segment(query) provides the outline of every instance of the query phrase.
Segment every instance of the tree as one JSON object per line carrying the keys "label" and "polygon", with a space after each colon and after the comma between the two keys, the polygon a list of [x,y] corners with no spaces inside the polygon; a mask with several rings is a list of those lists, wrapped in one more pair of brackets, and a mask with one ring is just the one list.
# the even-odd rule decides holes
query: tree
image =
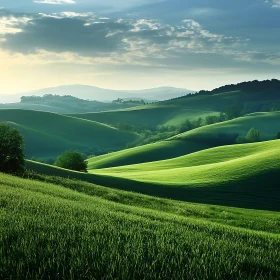
{"label": "tree", "polygon": [[2,172],[14,174],[21,174],[24,170],[25,163],[24,148],[24,143],[23,138],[20,133],[17,129],[13,128],[7,123],[0,123],[0,171]]}
{"label": "tree", "polygon": [[254,128],[251,128],[248,132],[246,138],[247,141],[250,142],[259,142],[262,135],[262,133],[258,130]]}
{"label": "tree", "polygon": [[219,121],[218,116],[213,116],[209,115],[211,116],[207,116],[205,120],[206,124],[209,125],[217,123]]}
{"label": "tree", "polygon": [[242,116],[242,112],[241,108],[239,104],[232,104],[234,105],[230,105],[226,108],[226,112],[225,113],[228,120],[234,119],[239,117]]}
{"label": "tree", "polygon": [[59,156],[57,158],[55,162],[55,165],[62,168],[78,171],[85,172],[87,172],[87,163],[84,159],[81,153],[74,151],[73,151],[70,150],[63,153]]}

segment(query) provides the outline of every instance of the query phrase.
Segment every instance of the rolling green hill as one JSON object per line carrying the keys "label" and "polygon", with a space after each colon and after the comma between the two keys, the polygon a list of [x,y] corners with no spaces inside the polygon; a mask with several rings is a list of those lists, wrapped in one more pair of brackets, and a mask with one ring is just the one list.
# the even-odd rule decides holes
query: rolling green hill
{"label": "rolling green hill", "polygon": [[153,105],[145,105],[127,109],[96,113],[77,114],[73,114],[72,116],[85,119],[92,120],[113,125],[115,125],[118,123],[127,123],[138,126],[144,127],[150,129],[155,129],[159,125],[173,125],[177,126],[187,119],[191,120],[205,117],[211,115],[216,115],[219,113],[213,110],[200,108],[186,108],[185,106],[181,106],[181,104],[171,105],[151,104]]}
{"label": "rolling green hill", "polygon": [[270,140],[275,139],[276,134],[280,131],[280,112],[265,112],[261,113],[254,113],[232,120],[198,128],[176,136],[167,140],[148,145],[138,147],[104,155],[90,159],[89,164],[89,169],[111,167],[148,162],[167,159],[180,156],[212,147],[228,144],[234,144],[236,140],[237,136],[246,136],[247,132],[253,127],[259,130],[263,133],[262,140]]}
{"label": "rolling green hill", "polygon": [[25,110],[14,110],[0,110],[0,122],[9,122],[9,123],[20,130],[24,137],[26,149],[26,153],[28,157],[49,158],[55,157],[59,154],[68,149],[77,150],[84,153],[91,154],[104,150],[115,150],[124,148],[127,143],[139,137],[135,134],[120,131],[106,125],[91,121],[84,120],[72,117],[65,116],[57,114],[37,111]]}
{"label": "rolling green hill", "polygon": [[28,162],[28,168],[39,173],[58,176],[75,178],[108,187],[138,192],[161,197],[165,197],[180,200],[203,203],[248,208],[272,210],[280,210],[280,189],[277,183],[280,170],[280,140],[275,140],[259,143],[245,144],[219,147],[206,150],[180,157],[168,160],[142,164],[96,170],[89,170],[90,174],[74,172],[46,165],[33,162]]}
{"label": "rolling green hill", "polygon": [[279,213],[190,204],[155,198],[108,189],[80,182],[57,178],[55,183],[44,182],[22,179],[6,175],[0,174],[0,242],[1,246],[0,255],[1,262],[0,271],[0,279],[55,279],[58,275],[62,279],[212,279],[247,279],[251,280],[272,279],[280,279],[280,252],[276,248],[280,247],[279,230]]}
{"label": "rolling green hill", "polygon": [[276,80],[246,82],[235,85],[224,86],[211,91],[200,91],[199,93],[178,98],[154,104],[128,109],[109,112],[93,113],[74,115],[78,117],[114,125],[120,122],[145,127],[150,129],[154,129],[159,125],[179,125],[186,119],[190,120],[217,114],[226,111],[229,106],[234,105],[238,106],[241,111],[247,113],[262,111],[280,110],[280,97],[279,93],[280,87],[280,81]]}
{"label": "rolling green hill", "polygon": [[[155,195],[164,195],[168,197],[183,200],[226,205],[243,206],[246,204],[253,208],[276,209],[280,210],[280,188],[278,183],[278,179],[280,172],[280,140],[266,142],[219,147],[202,151],[181,157],[169,160],[121,167],[96,170],[92,170],[91,173],[116,178],[124,179],[130,181],[131,189],[143,191]],[[120,186],[130,183],[120,180],[121,181],[115,185]]]}

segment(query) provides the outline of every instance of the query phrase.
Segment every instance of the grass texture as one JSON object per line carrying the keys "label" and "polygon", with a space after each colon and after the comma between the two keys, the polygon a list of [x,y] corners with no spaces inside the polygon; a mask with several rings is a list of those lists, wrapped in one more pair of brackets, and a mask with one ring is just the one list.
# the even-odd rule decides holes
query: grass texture
{"label": "grass texture", "polygon": [[[106,193],[105,188],[68,180],[64,180],[62,185],[28,180],[0,174],[1,193],[0,200],[0,279],[7,279],[209,279],[280,279],[280,256],[279,217],[279,213],[247,210],[179,203],[111,190],[111,197],[119,196],[119,203],[93,194],[95,188]],[[126,197],[132,197],[139,202],[135,205],[130,205],[125,202]],[[166,208],[162,212],[159,207]]]}

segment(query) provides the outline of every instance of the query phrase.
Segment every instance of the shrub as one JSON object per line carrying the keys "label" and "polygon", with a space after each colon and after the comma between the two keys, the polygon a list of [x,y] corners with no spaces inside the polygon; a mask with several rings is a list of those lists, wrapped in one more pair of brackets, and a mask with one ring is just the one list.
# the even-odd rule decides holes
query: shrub
{"label": "shrub", "polygon": [[55,162],[55,165],[59,167],[76,171],[85,172],[87,172],[87,163],[84,159],[82,154],[76,151],[73,151],[69,150],[58,156]]}
{"label": "shrub", "polygon": [[261,139],[262,133],[258,130],[254,128],[251,128],[248,132],[246,138],[247,141],[250,142],[259,142]]}

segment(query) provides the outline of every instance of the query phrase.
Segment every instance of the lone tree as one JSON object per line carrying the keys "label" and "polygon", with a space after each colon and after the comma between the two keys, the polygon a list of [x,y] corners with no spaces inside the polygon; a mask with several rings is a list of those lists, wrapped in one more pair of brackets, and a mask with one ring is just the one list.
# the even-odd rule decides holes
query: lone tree
{"label": "lone tree", "polygon": [[24,147],[24,143],[23,138],[20,133],[17,129],[13,128],[7,123],[0,123],[0,172],[15,174],[19,174],[23,173],[25,164]]}
{"label": "lone tree", "polygon": [[260,131],[254,128],[251,128],[248,132],[246,138],[247,141],[250,142],[259,142],[261,140],[261,136],[263,135]]}
{"label": "lone tree", "polygon": [[84,159],[81,153],[74,151],[73,151],[70,150],[63,153],[59,156],[57,158],[55,162],[55,165],[59,167],[76,171],[85,172],[87,172],[87,163]]}

